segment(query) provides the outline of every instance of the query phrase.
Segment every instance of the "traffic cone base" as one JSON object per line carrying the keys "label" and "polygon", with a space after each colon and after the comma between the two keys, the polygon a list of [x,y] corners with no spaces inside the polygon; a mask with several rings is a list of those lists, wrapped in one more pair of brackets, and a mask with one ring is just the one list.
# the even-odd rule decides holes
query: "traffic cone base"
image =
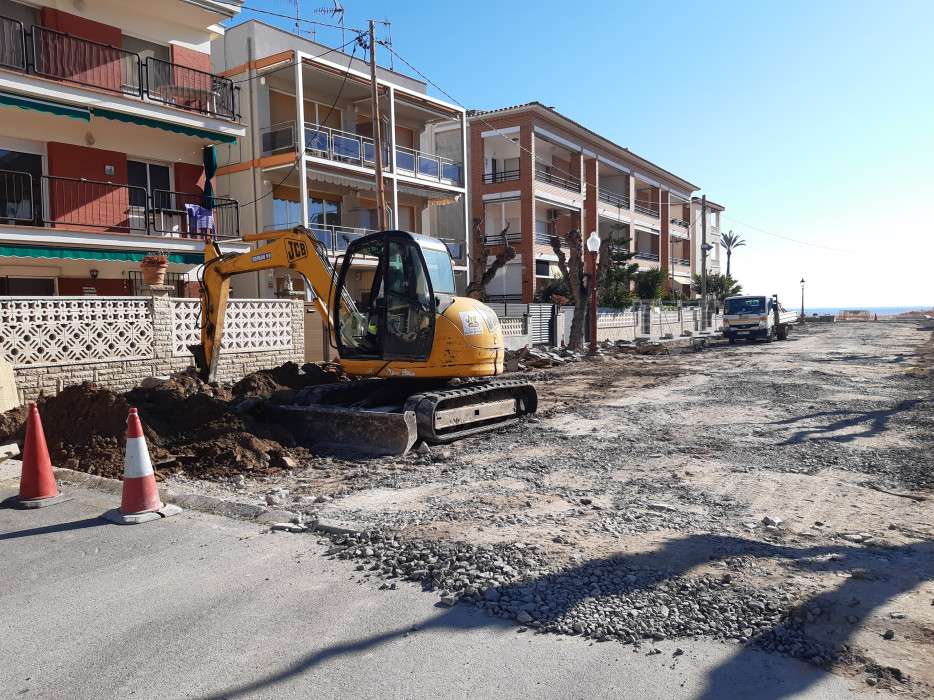
{"label": "traffic cone base", "polygon": [[134,407],[129,412],[124,476],[121,506],[105,513],[100,517],[118,524],[137,524],[175,515],[181,512],[181,507],[162,504],[159,494],[150,457],[137,411]]}
{"label": "traffic cone base", "polygon": [[58,495],[48,497],[32,499],[22,499],[16,496],[4,500],[0,505],[0,507],[6,507],[20,509],[34,509],[41,508],[69,501],[73,499],[73,495],[59,493]]}
{"label": "traffic cone base", "polygon": [[71,499],[62,496],[57,488],[41,421],[36,403],[30,403],[26,429],[26,435],[22,452],[22,469],[19,492],[17,499],[21,508],[39,508],[60,503]]}

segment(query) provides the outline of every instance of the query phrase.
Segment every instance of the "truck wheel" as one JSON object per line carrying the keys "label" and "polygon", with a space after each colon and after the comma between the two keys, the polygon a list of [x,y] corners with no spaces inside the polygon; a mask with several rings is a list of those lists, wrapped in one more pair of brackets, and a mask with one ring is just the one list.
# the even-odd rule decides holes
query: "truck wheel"
{"label": "truck wheel", "polygon": [[777,338],[780,340],[787,340],[788,330],[786,326],[780,326],[777,330]]}
{"label": "truck wheel", "polygon": [[736,340],[737,339],[730,337],[728,340],[730,344],[735,344]]}
{"label": "truck wheel", "polygon": [[767,343],[772,343],[775,339],[775,332],[774,328],[769,330],[769,332],[765,339]]}

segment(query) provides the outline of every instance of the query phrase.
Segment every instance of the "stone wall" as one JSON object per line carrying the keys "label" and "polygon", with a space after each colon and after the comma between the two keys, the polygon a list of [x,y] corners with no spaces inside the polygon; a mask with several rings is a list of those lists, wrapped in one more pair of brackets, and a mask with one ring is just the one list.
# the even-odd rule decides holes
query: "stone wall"
{"label": "stone wall", "polygon": [[[96,336],[96,357],[80,357],[78,352],[57,355],[54,362],[41,362],[43,355],[33,353],[33,361],[16,364],[16,355],[23,358],[20,348],[5,347],[14,357],[3,357],[13,363],[18,401],[22,403],[35,400],[40,393],[56,394],[66,386],[86,381],[120,392],[129,390],[149,376],[166,376],[194,366],[193,359],[184,344],[196,339],[200,320],[191,310],[190,301],[169,298],[170,286],[156,286],[148,300],[149,314],[144,317],[128,319],[120,317],[121,311],[115,308],[112,319],[99,312],[94,323],[82,322],[89,336]],[[218,381],[232,382],[256,370],[278,366],[288,361],[304,363],[304,306],[302,298],[282,302],[230,300],[227,314],[234,304],[238,307],[239,321],[235,318],[225,335],[218,373]],[[50,344],[56,334],[69,336],[66,342],[79,347],[81,339],[76,331],[67,327],[67,319],[59,320],[42,311],[42,300],[33,300],[29,314],[21,314],[12,321],[9,313],[0,324],[0,342],[4,335],[35,338],[34,343]],[[269,310],[275,304],[276,318],[270,321]],[[49,306],[65,303],[48,299]],[[80,305],[80,299],[74,299],[74,305]]]}

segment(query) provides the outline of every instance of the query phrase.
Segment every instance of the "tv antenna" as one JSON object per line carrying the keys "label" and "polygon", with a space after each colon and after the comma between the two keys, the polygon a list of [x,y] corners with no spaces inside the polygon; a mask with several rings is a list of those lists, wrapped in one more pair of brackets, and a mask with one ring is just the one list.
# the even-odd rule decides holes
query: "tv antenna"
{"label": "tv antenna", "polygon": [[[332,17],[338,17],[342,33],[342,45],[346,44],[344,21],[344,9],[340,3],[336,0],[332,0],[334,6],[314,9],[314,14],[325,15],[329,15]],[[296,0],[296,6],[298,1]]]}

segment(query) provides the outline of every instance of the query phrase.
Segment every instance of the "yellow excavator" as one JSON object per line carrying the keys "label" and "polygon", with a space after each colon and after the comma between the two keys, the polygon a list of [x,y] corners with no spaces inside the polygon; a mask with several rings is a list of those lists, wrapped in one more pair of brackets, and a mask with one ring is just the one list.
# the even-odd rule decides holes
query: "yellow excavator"
{"label": "yellow excavator", "polygon": [[265,405],[266,418],[287,427],[301,444],[381,454],[405,454],[418,439],[434,443],[450,441],[501,427],[537,410],[537,395],[534,385],[523,380],[489,379],[504,372],[503,334],[496,313],[477,300],[456,296],[452,261],[446,245],[440,240],[404,231],[384,231],[348,241],[339,271],[332,266],[325,245],[306,227],[243,236],[244,241],[271,241],[243,254],[223,254],[215,242],[207,240],[201,284],[202,312],[201,344],[189,346],[203,380],[216,381],[231,276],[281,267],[300,273],[314,292],[314,303],[329,332],[344,371],[359,380],[312,386],[300,392],[291,406]]}

